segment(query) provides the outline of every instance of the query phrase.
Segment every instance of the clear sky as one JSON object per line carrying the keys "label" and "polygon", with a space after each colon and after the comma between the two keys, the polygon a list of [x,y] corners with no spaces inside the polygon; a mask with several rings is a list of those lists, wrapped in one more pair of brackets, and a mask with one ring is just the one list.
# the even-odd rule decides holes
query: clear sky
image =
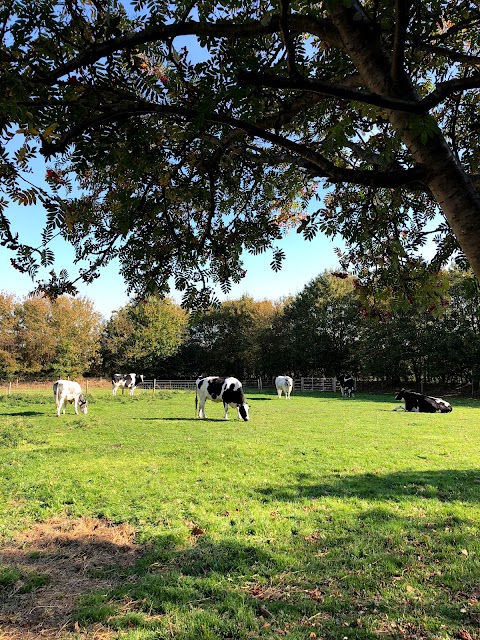
{"label": "clear sky", "polygon": [[[287,255],[282,270],[276,274],[269,267],[272,257],[269,252],[257,256],[245,255],[246,277],[237,285],[233,285],[230,293],[226,296],[218,291],[219,300],[236,299],[246,293],[257,300],[269,299],[274,300],[290,295],[295,295],[311,280],[326,269],[335,269],[339,267],[334,248],[341,245],[341,240],[334,241],[321,235],[310,242],[306,241],[292,229],[279,244]],[[125,283],[118,274],[118,263],[111,263],[95,282],[89,285],[79,285],[80,293],[92,300],[96,309],[107,319],[113,310],[118,309],[128,302]],[[19,232],[21,241],[36,246],[40,244],[40,236],[45,217],[41,208],[12,205],[8,212],[13,224],[14,230]],[[15,254],[0,246],[0,272],[2,276],[0,291],[25,296],[33,289],[34,285],[30,277],[15,270],[10,264],[10,259]],[[73,262],[74,253],[71,247],[59,238],[52,246],[57,258],[54,267],[56,271],[65,268],[71,275],[75,273]],[[170,295],[175,301],[181,302],[181,294],[172,290]],[[46,272],[41,277],[46,278]]]}

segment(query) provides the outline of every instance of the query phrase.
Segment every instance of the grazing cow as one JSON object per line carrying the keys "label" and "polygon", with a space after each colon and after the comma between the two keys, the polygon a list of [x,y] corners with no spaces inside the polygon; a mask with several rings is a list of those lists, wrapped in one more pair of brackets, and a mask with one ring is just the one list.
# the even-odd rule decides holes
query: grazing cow
{"label": "grazing cow", "polygon": [[135,373],[130,373],[125,375],[123,374],[114,374],[112,377],[112,393],[115,397],[117,391],[120,387],[129,389],[130,393],[130,396],[133,396],[134,390],[144,379],[144,375]]}
{"label": "grazing cow", "polygon": [[290,395],[292,391],[293,387],[293,381],[291,377],[287,376],[277,376],[275,379],[275,384],[277,392],[279,399],[284,391],[286,399],[290,399]]}
{"label": "grazing cow", "polygon": [[405,405],[394,410],[402,409],[406,411],[433,413],[448,413],[452,411],[451,405],[443,399],[425,395],[415,392],[402,389],[395,397],[396,400],[404,400]]}
{"label": "grazing cow", "polygon": [[196,379],[196,390],[195,407],[196,411],[199,403],[199,407],[198,418],[206,418],[204,409],[206,400],[209,399],[215,402],[223,402],[224,408],[224,418],[228,420],[228,407],[237,408],[238,417],[245,421],[249,421],[249,406],[246,401],[243,391],[242,384],[239,380],[233,377],[224,377],[210,376]]}
{"label": "grazing cow", "polygon": [[355,383],[353,378],[348,375],[342,374],[337,378],[340,384],[340,388],[342,397],[347,397],[351,398],[354,394]]}
{"label": "grazing cow", "polygon": [[88,404],[82,392],[80,385],[76,381],[62,380],[57,380],[53,385],[53,392],[56,405],[56,414],[58,418],[63,407],[63,414],[65,414],[66,403],[74,404],[75,414],[78,414],[78,407],[80,404],[80,409],[84,415],[88,413]]}

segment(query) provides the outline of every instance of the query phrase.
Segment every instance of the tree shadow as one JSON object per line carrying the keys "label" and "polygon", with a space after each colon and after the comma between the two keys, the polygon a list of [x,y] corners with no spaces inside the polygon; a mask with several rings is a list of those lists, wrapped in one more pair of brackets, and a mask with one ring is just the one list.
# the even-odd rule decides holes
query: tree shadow
{"label": "tree shadow", "polygon": [[320,484],[313,481],[313,477],[304,473],[297,477],[297,482],[287,486],[257,488],[258,493],[266,499],[274,501],[293,501],[307,498],[312,499],[329,496],[341,498],[358,498],[372,500],[399,500],[410,497],[435,499],[444,502],[457,500],[476,503],[480,502],[480,470],[458,470],[418,471],[412,470],[381,475],[372,473],[348,475],[333,472],[329,481]]}
{"label": "tree shadow", "polygon": [[[134,527],[91,519],[85,532],[69,519],[36,525],[32,533],[1,550],[0,621],[9,638],[58,637],[78,638],[79,630],[99,636],[127,630],[184,640],[275,638],[286,635],[295,638],[318,637],[339,638],[338,630],[351,627],[357,640],[377,640],[382,621],[389,617],[400,625],[407,609],[414,606],[414,593],[409,605],[402,590],[382,603],[381,592],[418,564],[420,555],[436,569],[435,558],[429,558],[423,541],[425,523],[375,508],[362,511],[359,526],[353,531],[351,521],[339,530],[332,528],[323,536],[295,537],[295,553],[286,553],[285,542],[266,541],[246,532],[241,536],[225,533],[214,539],[193,522],[186,522],[187,531],[165,531],[165,526],[158,524],[148,544],[136,544]],[[443,597],[425,605],[425,614],[440,624],[445,624],[446,634],[461,620],[463,629],[474,622],[459,612],[458,602],[449,603],[440,577],[439,583],[427,586]],[[410,625],[408,634],[391,632],[388,637],[410,639],[429,636]],[[398,541],[406,547],[397,550],[390,532],[396,529],[403,532]],[[464,585],[461,598],[475,595],[470,585]],[[443,523],[438,522],[438,536],[445,536]],[[366,564],[372,568],[372,573],[356,569]],[[332,558],[325,560],[326,548],[332,550]],[[429,523],[430,535],[434,535],[433,523]],[[407,586],[414,578],[405,576]]]}

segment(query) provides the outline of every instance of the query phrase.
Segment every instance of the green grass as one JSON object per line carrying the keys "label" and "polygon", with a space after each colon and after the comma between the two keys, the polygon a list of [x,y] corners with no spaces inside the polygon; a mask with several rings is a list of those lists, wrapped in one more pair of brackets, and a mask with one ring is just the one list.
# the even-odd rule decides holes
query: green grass
{"label": "green grass", "polygon": [[[454,400],[451,415],[392,412],[399,403],[390,396],[359,395],[351,401],[327,394],[293,394],[290,402],[271,393],[248,392],[251,421],[239,422],[233,409],[225,423],[222,405],[207,402],[205,422],[194,418],[194,392],[137,392],[134,398],[95,391],[90,395],[89,414],[76,416],[69,404],[66,415],[56,419],[48,392],[0,397],[0,535],[6,542],[18,531],[53,516],[105,518],[114,523],[129,522],[138,530],[137,541],[145,550],[132,568],[103,568],[119,579],[115,588],[83,596],[72,613],[73,620],[88,629],[93,623],[112,630],[112,637],[143,640],[175,638],[182,640],[274,638],[376,639],[381,638],[479,638],[480,614],[480,405],[474,401]],[[0,592],[15,588],[14,567],[4,567]]]}

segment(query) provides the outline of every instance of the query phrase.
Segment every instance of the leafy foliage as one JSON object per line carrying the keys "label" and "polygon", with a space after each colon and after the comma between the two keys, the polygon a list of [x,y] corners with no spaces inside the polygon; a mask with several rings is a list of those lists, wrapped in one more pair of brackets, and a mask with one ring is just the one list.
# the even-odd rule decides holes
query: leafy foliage
{"label": "leafy foliage", "polygon": [[[75,278],[51,270],[49,281],[38,281],[38,290],[54,295],[75,292],[75,280],[92,281],[104,264],[118,255],[129,290],[142,297],[168,293],[172,275],[186,306],[199,307],[213,299],[212,283],[219,283],[224,293],[243,276],[242,252],[272,251],[272,269],[279,270],[284,256],[275,243],[288,228],[297,227],[309,240],[318,233],[341,234],[348,245],[342,260],[371,292],[387,287],[399,298],[417,297],[452,255],[469,264],[480,276],[480,199],[477,191],[479,99],[479,39],[475,2],[356,0],[349,2],[254,4],[241,0],[227,7],[220,3],[140,1],[127,10],[118,0],[101,0],[93,5],[77,0],[60,6],[50,0],[14,0],[1,9],[3,71],[0,96],[1,166],[0,234],[2,245],[17,253],[12,265],[37,279],[38,265],[51,265],[53,257],[45,250],[55,228],[74,246],[77,260],[88,263]],[[49,214],[40,249],[25,245],[10,229],[11,204],[28,205],[40,201]],[[31,164],[38,152],[55,164],[46,170],[46,188],[34,185]],[[427,234],[433,235],[439,251],[428,266],[420,256]]]}
{"label": "leafy foliage", "polygon": [[102,338],[102,355],[103,367],[107,373],[139,371],[145,374],[154,375],[163,361],[176,353],[185,340],[188,320],[188,316],[185,310],[167,299],[162,299],[152,296],[145,301],[137,304],[130,304],[114,313],[106,325]]}
{"label": "leafy foliage", "polygon": [[53,301],[43,297],[33,297],[20,300],[6,294],[0,294],[0,378],[10,379],[15,375],[59,378],[72,377],[88,372],[89,368],[97,363],[101,330],[103,325],[101,315],[94,310],[92,302],[87,299],[62,296]]}

